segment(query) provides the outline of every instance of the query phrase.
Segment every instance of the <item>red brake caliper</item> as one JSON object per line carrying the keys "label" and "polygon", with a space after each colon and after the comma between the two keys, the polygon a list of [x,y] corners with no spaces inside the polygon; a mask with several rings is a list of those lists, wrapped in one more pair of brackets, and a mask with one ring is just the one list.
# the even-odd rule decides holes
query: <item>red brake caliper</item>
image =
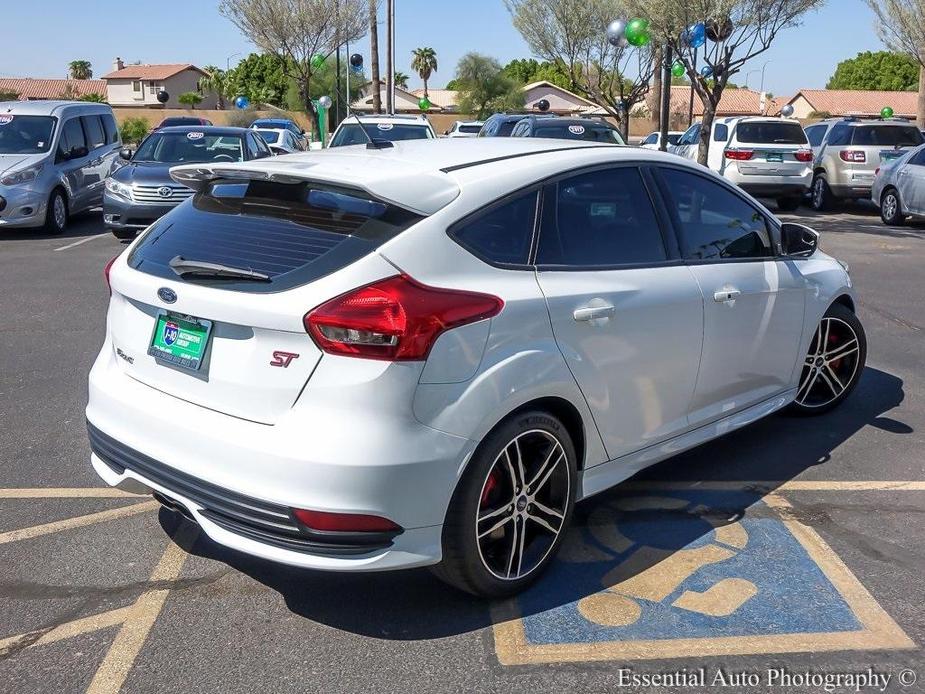
{"label": "red brake caliper", "polygon": [[493,469],[488,478],[483,488],[480,501],[480,506],[484,507],[489,499],[491,492],[498,486],[498,473],[496,469]]}

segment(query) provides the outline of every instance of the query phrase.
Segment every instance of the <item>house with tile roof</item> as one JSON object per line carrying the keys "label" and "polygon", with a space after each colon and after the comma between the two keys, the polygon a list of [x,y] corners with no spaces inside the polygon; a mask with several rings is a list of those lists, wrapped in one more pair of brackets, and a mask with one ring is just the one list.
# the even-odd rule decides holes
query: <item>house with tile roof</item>
{"label": "house with tile roof", "polygon": [[[125,65],[120,58],[116,58],[113,64],[113,71],[101,77],[106,84],[107,101],[114,107],[169,108],[183,108],[177,97],[186,92],[199,92],[204,99],[197,108],[204,109],[216,109],[216,98],[214,94],[201,92],[198,86],[199,80],[209,73],[189,63],[171,64],[147,64]],[[157,99],[157,95],[162,89],[170,95],[168,101],[162,105]]]}
{"label": "house with tile roof", "polygon": [[916,118],[917,92],[848,90],[802,89],[785,101],[794,107],[794,117],[804,119],[813,117],[809,114],[827,113],[832,116],[839,117],[844,116],[879,117],[881,110],[887,106],[893,109],[895,117]]}
{"label": "house with tile roof", "polygon": [[79,98],[86,95],[95,94],[106,96],[106,82],[101,79],[89,79],[85,80],[67,79],[6,78],[0,78],[0,92],[11,92],[18,95],[18,100],[57,100],[67,95]]}
{"label": "house with tile roof", "polygon": [[[550,105],[549,112],[561,115],[607,115],[605,111],[597,104],[577,94],[544,80],[531,83],[523,86],[525,104],[524,109],[528,111],[537,110],[536,104],[543,99],[548,101]],[[459,92],[455,90],[441,89],[428,89],[428,98],[434,106],[439,106],[443,112],[453,113],[458,112]],[[424,89],[415,89],[412,93],[419,98],[424,96]]]}

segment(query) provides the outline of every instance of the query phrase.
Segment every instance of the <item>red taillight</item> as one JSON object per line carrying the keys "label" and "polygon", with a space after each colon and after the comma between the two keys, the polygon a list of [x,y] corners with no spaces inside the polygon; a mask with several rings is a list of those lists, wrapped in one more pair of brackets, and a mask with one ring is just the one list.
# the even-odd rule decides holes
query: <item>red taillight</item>
{"label": "red taillight", "polygon": [[804,162],[809,162],[813,160],[813,152],[810,150],[799,150],[795,152],[795,157],[797,161]]}
{"label": "red taillight", "polygon": [[113,265],[119,256],[118,254],[108,261],[104,268],[104,276],[107,286],[111,295],[112,292],[110,278],[111,269]]}
{"label": "red taillight", "polygon": [[503,300],[486,294],[424,286],[404,274],[381,280],[348,292],[317,307],[304,316],[303,321],[306,329],[323,351],[334,354],[392,361],[423,360],[440,334],[450,329],[497,315],[503,307]]}
{"label": "red taillight", "polygon": [[300,523],[313,530],[332,532],[389,532],[400,531],[402,528],[391,520],[380,516],[361,514],[335,513],[298,509],[293,509],[293,514]]}
{"label": "red taillight", "polygon": [[752,159],[754,152],[753,150],[739,149],[724,149],[724,157],[731,160],[744,161]]}
{"label": "red taillight", "polygon": [[858,163],[862,163],[866,162],[866,155],[863,151],[855,150],[842,150],[840,153],[840,158],[847,162]]}

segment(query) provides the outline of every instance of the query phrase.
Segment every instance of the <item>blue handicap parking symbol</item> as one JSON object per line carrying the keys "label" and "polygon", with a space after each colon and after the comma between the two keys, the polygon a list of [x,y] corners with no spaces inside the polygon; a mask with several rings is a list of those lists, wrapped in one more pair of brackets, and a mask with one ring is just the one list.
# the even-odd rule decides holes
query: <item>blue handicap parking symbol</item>
{"label": "blue handicap parking symbol", "polygon": [[577,521],[549,573],[530,590],[496,610],[496,650],[502,663],[681,657],[718,654],[908,647],[910,641],[817,534],[791,517],[787,502],[773,494],[763,501],[757,494],[740,491],[633,491],[593,504],[586,518]]}

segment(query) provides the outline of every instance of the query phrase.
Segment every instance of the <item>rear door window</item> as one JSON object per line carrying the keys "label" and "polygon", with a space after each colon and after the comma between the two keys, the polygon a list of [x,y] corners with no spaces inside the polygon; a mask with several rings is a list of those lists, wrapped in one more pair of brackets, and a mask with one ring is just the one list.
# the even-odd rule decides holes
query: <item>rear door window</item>
{"label": "rear door window", "polygon": [[806,135],[802,127],[797,123],[781,121],[776,122],[766,121],[759,122],[741,122],[736,129],[736,138],[739,143],[762,144],[803,145],[808,143]]}
{"label": "rear door window", "polygon": [[657,219],[639,170],[630,166],[583,173],[560,181],[547,187],[544,197],[541,231],[536,261],[537,265],[560,266],[587,268],[655,263],[667,260],[667,254]]}
{"label": "rear door window", "polygon": [[877,125],[864,125],[854,128],[851,145],[863,146],[898,147],[916,146],[922,143],[923,139],[921,132],[915,126]]}
{"label": "rear door window", "polygon": [[527,264],[533,235],[537,200],[537,192],[533,191],[504,202],[483,213],[450,229],[451,238],[478,257],[492,264],[513,265],[522,265]]}
{"label": "rear door window", "polygon": [[665,168],[660,171],[666,185],[669,198],[668,208],[681,232],[683,256],[690,260],[734,260],[772,257],[773,253],[769,231],[764,215],[738,195],[720,184],[691,172]]}
{"label": "rear door window", "polygon": [[[213,285],[233,290],[260,293],[280,291],[303,285],[344,267],[364,256],[421,219],[419,215],[376,199],[361,191],[311,183],[287,184],[263,181],[218,181],[176,208],[156,222],[132,251],[128,263],[137,270],[168,279]],[[252,281],[229,277],[220,278],[205,272],[178,274],[171,265],[177,258],[195,263],[208,263],[265,275],[266,280]]]}
{"label": "rear door window", "polygon": [[106,144],[106,138],[100,117],[96,115],[90,115],[81,117],[89,148],[92,149],[100,147]]}
{"label": "rear door window", "polygon": [[76,148],[83,148],[87,147],[83,129],[81,125],[79,117],[74,117],[65,121],[62,130],[61,136],[59,142],[59,151],[64,154],[70,153]]}
{"label": "rear door window", "polygon": [[112,114],[107,113],[102,115],[102,121],[105,131],[107,144],[113,144],[117,142],[119,138],[119,131],[115,119]]}

